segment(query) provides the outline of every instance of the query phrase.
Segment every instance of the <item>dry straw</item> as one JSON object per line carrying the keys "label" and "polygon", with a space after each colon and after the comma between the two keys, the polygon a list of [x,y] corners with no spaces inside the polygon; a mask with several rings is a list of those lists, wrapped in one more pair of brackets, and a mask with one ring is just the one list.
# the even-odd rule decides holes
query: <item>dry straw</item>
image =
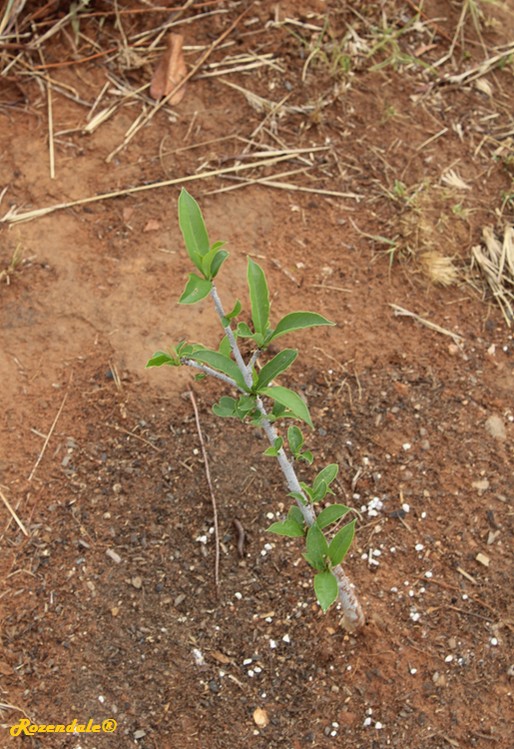
{"label": "dry straw", "polygon": [[494,298],[500,307],[509,328],[514,318],[514,226],[505,226],[502,243],[496,236],[492,227],[483,227],[483,244],[474,246],[472,250],[472,267],[477,266],[481,272]]}

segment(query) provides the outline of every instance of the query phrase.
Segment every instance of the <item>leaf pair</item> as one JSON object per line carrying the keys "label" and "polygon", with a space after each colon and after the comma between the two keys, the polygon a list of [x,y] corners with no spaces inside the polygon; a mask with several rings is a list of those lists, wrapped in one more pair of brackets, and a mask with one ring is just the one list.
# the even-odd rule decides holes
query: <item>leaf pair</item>
{"label": "leaf pair", "polygon": [[193,304],[206,297],[212,288],[212,281],[218,273],[223,263],[228,256],[228,252],[221,249],[223,242],[216,242],[211,246],[203,217],[197,202],[186,190],[182,189],[179,197],[178,206],[179,224],[189,257],[195,266],[200,272],[201,276],[194,273],[190,274],[186,287],[179,301],[184,304]]}

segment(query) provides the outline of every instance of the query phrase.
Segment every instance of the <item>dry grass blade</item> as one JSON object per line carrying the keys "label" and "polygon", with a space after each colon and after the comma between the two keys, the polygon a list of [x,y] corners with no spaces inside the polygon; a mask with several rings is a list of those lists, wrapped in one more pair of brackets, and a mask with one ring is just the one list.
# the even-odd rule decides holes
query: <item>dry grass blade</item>
{"label": "dry grass blade", "polygon": [[[183,184],[189,182],[236,173],[241,171],[268,166],[290,159],[292,155],[289,151],[282,155],[271,158],[264,158],[256,162],[241,164],[217,170],[211,170],[197,174],[134,187],[126,189],[61,203],[21,213],[16,213],[16,209],[12,208],[0,219],[0,223],[15,223],[32,220],[60,210],[98,202],[123,196],[160,188]],[[325,191],[324,194],[360,198],[350,193],[335,193],[331,191]],[[301,188],[308,192],[314,191],[309,188]],[[284,185],[280,183],[281,189],[286,189]],[[313,149],[306,149],[308,153]],[[288,189],[301,189],[293,187]],[[323,192],[315,190],[314,192]]]}
{"label": "dry grass blade", "polygon": [[491,292],[501,309],[508,326],[510,327],[514,318],[514,227],[506,226],[504,232],[503,242],[498,241],[491,226],[483,228],[483,238],[485,246],[479,245],[472,247],[472,266],[476,264],[480,270]]}
{"label": "dry grass blade", "polygon": [[418,315],[395,304],[389,304],[389,306],[393,308],[396,316],[406,316],[414,319],[424,326],[434,331],[452,338],[455,343],[459,346],[463,341],[463,337],[430,321],[427,320]]}
{"label": "dry grass blade", "polygon": [[12,507],[0,488],[0,497],[4,503],[6,507],[24,535],[29,537],[29,533],[15,511]]}

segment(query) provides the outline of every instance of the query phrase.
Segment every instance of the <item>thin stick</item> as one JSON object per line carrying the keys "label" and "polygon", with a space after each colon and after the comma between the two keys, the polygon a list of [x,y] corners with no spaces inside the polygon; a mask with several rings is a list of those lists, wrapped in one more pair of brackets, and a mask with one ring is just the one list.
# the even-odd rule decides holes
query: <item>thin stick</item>
{"label": "thin stick", "polygon": [[25,536],[30,536],[27,530],[22,522],[12,507],[0,488],[0,497],[11,514],[13,518]]}
{"label": "thin stick", "polygon": [[207,454],[204,441],[200,423],[198,410],[194,394],[190,389],[188,393],[190,397],[193,407],[197,429],[201,447],[204,463],[205,472],[212,503],[215,541],[215,583],[217,595],[219,591],[219,571],[220,545],[218,519],[217,506],[212,484],[209,467]]}
{"label": "thin stick", "polygon": [[389,304],[394,310],[396,315],[407,316],[412,318],[426,327],[439,333],[443,334],[452,338],[456,344],[461,344],[463,340],[462,336],[459,335],[425,319],[414,313],[394,304]]}
{"label": "thin stick", "polygon": [[164,451],[144,438],[136,434],[117,425],[111,424],[106,424],[108,426],[116,431],[119,431],[140,441],[149,446],[157,452],[161,453]]}
{"label": "thin stick", "polygon": [[66,400],[68,396],[68,392],[66,392],[63,399],[60,407],[53,422],[49,432],[46,437],[44,444],[35,464],[28,478],[29,483],[32,480],[41,461],[53,432],[64,407]]}
{"label": "thin stick", "polygon": [[154,189],[176,185],[208,178],[271,165],[291,158],[290,154],[286,153],[282,156],[272,158],[246,164],[241,164],[223,169],[206,171],[201,173],[129,188],[122,190],[98,195],[58,204],[17,214],[12,209],[0,219],[0,223],[13,223],[30,220],[47,215],[55,211],[88,204]]}

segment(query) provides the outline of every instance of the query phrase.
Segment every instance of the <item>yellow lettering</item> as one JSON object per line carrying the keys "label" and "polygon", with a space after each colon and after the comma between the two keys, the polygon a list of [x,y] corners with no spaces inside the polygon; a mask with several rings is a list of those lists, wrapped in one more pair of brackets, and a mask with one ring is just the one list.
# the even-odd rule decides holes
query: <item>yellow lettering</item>
{"label": "yellow lettering", "polygon": [[55,726],[50,724],[46,726],[46,732],[51,733],[55,732]]}
{"label": "yellow lettering", "polygon": [[94,724],[91,728],[91,732],[100,732],[101,730],[101,726],[98,724]]}
{"label": "yellow lettering", "polygon": [[28,727],[28,731],[30,735],[34,734],[38,732],[38,725],[36,724],[32,724]]}
{"label": "yellow lettering", "polygon": [[55,732],[65,732],[65,727],[63,724],[59,724],[55,726]]}
{"label": "yellow lettering", "polygon": [[22,733],[29,736],[28,728],[31,723],[30,719],[22,718],[19,723],[15,725],[10,728],[10,734],[13,736],[18,736]]}
{"label": "yellow lettering", "polygon": [[78,720],[74,719],[73,720],[70,724],[67,725],[65,730],[70,733],[74,732]]}

